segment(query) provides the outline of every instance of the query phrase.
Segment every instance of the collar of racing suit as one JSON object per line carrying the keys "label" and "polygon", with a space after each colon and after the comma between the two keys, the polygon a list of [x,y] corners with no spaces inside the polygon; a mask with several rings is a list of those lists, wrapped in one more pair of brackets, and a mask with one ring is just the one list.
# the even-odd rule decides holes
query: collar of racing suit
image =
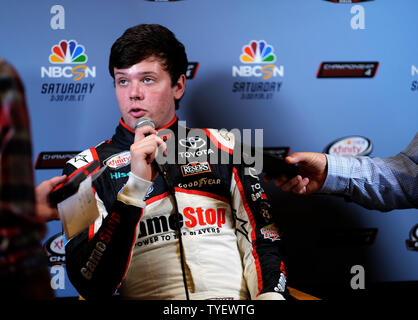
{"label": "collar of racing suit", "polygon": [[[135,134],[134,130],[127,126],[124,122],[122,118],[120,118],[120,122],[116,129],[116,131],[112,139],[115,142],[119,145],[128,149],[131,145],[133,143]],[[165,129],[171,130],[176,135],[178,131],[178,118],[176,114],[173,119],[169,123],[162,127],[156,130],[159,132]],[[162,135],[163,141],[171,137]]]}

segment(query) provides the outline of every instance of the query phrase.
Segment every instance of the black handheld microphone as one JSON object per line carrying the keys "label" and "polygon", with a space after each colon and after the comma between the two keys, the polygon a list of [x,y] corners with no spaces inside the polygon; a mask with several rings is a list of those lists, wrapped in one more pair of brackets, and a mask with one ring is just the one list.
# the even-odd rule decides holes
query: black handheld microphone
{"label": "black handheld microphone", "polygon": [[[145,126],[150,126],[154,128],[155,130],[155,124],[152,119],[151,119],[147,117],[140,117],[135,123],[134,130],[135,132],[137,128]],[[165,166],[160,164],[154,158],[154,162],[160,174],[164,176],[165,174]],[[144,135],[146,136],[150,135],[148,134]]]}
{"label": "black handheld microphone", "polygon": [[152,119],[151,119],[147,117],[141,117],[135,122],[134,131],[139,127],[148,126],[146,125],[152,126],[155,130],[155,124]]}

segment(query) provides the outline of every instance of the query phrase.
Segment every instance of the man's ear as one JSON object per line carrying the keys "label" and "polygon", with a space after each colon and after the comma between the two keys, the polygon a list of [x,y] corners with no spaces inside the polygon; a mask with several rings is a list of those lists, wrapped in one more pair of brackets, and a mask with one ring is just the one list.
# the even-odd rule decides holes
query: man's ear
{"label": "man's ear", "polygon": [[178,100],[183,96],[185,89],[185,84],[186,78],[184,74],[182,74],[174,85],[173,88],[173,95],[176,100]]}

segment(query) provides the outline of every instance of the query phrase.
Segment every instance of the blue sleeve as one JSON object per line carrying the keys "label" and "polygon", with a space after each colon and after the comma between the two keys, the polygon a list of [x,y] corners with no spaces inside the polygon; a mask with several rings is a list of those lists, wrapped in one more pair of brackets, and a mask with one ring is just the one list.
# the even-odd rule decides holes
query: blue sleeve
{"label": "blue sleeve", "polygon": [[395,156],[383,159],[382,158],[354,157],[348,158],[327,155],[328,165],[328,174],[325,183],[319,192],[326,193],[335,193],[344,195],[349,197],[355,202],[369,209],[376,209],[382,211],[389,211],[395,209],[418,208],[418,132],[411,143],[406,149]]}

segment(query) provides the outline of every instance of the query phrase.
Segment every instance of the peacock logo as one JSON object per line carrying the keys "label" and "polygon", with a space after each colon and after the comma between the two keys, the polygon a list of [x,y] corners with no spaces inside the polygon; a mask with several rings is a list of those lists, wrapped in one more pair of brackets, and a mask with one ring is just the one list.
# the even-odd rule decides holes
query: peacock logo
{"label": "peacock logo", "polygon": [[263,40],[255,41],[257,40],[252,40],[249,44],[244,46],[242,50],[243,52],[240,57],[241,62],[246,63],[271,63],[275,62],[276,58],[275,54],[272,52],[274,51],[273,47]]}
{"label": "peacock logo", "polygon": [[86,63],[88,58],[85,53],[85,49],[83,45],[78,44],[76,40],[61,40],[58,45],[54,45],[51,49],[51,55],[49,56],[49,60],[51,63],[58,64],[64,63],[67,64],[79,64]]}
{"label": "peacock logo", "polygon": [[273,46],[269,45],[265,40],[251,40],[248,44],[243,46],[240,58],[241,66],[232,66],[232,77],[260,77],[264,80],[279,76],[284,77],[284,67],[281,65],[277,66],[274,62],[276,61],[276,55]]}
{"label": "peacock logo", "polygon": [[51,65],[41,67],[41,78],[73,78],[74,81],[78,81],[86,77],[96,78],[96,66],[87,66],[86,64],[88,60],[85,47],[77,42],[76,40],[61,40],[59,43],[51,47],[51,53],[48,59]]}
{"label": "peacock logo", "polygon": [[272,46],[266,40],[251,40],[240,49],[239,56],[240,65],[232,65],[232,77],[235,78],[232,88],[232,92],[240,94],[241,99],[252,100],[267,100],[272,99],[275,94],[280,91],[282,84],[281,80],[284,76],[284,66],[277,63],[277,53]]}

